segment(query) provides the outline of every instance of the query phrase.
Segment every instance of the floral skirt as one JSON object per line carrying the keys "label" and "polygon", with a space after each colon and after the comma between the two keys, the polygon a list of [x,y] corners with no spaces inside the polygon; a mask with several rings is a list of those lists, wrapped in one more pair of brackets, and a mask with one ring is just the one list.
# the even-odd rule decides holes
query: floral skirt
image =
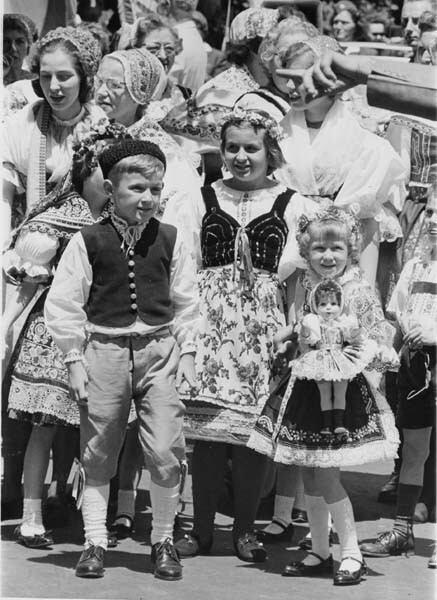
{"label": "floral skirt", "polygon": [[233,278],[233,268],[227,266],[219,268],[202,270],[199,274],[200,298],[200,331],[196,356],[197,390],[182,397],[186,405],[185,432],[186,438],[242,444],[246,442],[259,414],[269,395],[272,381],[273,353],[273,337],[277,330],[285,324],[284,305],[278,278],[275,274],[255,271],[255,283],[250,295],[244,294]]}
{"label": "floral skirt", "polygon": [[28,421],[38,425],[50,425],[79,426],[79,411],[76,403],[70,396],[68,380],[68,373],[63,361],[61,352],[55,345],[45,325],[43,312],[45,299],[48,292],[46,290],[39,298],[32,310],[21,333],[11,360],[12,364],[11,383],[8,402],[8,416],[13,419]]}
{"label": "floral skirt", "polygon": [[247,445],[258,452],[266,454],[279,463],[311,467],[345,467],[358,465],[380,460],[392,459],[396,457],[399,438],[392,413],[384,397],[361,373],[349,382],[346,394],[345,426],[349,432],[347,439],[340,439],[335,436],[324,436],[319,433],[322,428],[322,420],[319,391],[315,381],[297,379],[291,369],[270,396],[259,417]]}

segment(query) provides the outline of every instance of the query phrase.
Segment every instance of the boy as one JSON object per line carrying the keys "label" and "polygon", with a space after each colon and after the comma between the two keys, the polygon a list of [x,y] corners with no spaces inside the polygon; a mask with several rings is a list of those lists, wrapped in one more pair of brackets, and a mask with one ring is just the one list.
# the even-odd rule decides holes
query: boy
{"label": "boy", "polygon": [[179,497],[180,461],[184,459],[184,440],[182,429],[184,408],[176,390],[184,378],[191,387],[195,384],[194,359],[198,309],[197,287],[193,262],[189,261],[176,228],[153,218],[159,203],[166,163],[163,152],[153,143],[135,140],[124,140],[104,150],[99,158],[104,178],[104,188],[112,202],[110,216],[99,223],[86,227],[73,237],[59,264],[45,307],[46,322],[55,342],[63,352],[69,374],[71,391],[80,408],[81,428],[81,459],[86,473],[82,510],[85,532],[85,546],[76,568],[77,577],[102,577],[104,554],[107,547],[106,517],[110,480],[115,474],[132,398],[135,402],[139,423],[139,434],[146,465],[151,475],[150,493],[153,519],[151,556],[155,577],[168,580],[182,579],[182,568],[172,540],[173,525]]}

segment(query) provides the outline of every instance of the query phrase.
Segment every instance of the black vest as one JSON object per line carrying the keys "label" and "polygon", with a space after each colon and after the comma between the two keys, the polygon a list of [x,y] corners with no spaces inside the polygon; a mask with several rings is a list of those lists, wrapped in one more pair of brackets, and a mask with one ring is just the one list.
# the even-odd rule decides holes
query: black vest
{"label": "black vest", "polygon": [[84,239],[89,261],[93,271],[93,280],[86,309],[89,321],[97,325],[112,327],[126,327],[132,324],[138,316],[148,325],[155,326],[170,322],[175,315],[170,294],[170,269],[176,237],[176,228],[171,225],[161,223],[152,217],[135,247],[126,254],[126,250],[121,248],[121,237],[109,218],[82,229],[81,233]]}
{"label": "black vest", "polygon": [[[281,255],[287,240],[288,228],[283,217],[288,203],[295,192],[288,189],[277,197],[270,211],[257,217],[245,226],[245,230],[248,236],[253,267],[276,273]],[[241,225],[233,217],[220,208],[214,189],[207,185],[201,189],[206,208],[206,212],[202,221],[201,242],[202,262],[203,268],[232,264],[234,260],[234,253],[236,234]]]}

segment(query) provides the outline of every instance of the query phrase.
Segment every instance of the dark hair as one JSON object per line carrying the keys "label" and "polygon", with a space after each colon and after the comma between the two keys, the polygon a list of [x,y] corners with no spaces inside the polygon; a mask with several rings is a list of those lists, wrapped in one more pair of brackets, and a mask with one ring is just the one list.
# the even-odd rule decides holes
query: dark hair
{"label": "dark hair", "polygon": [[102,57],[109,53],[110,47],[110,35],[101,24],[95,22],[83,21],[78,27],[86,30],[90,32],[98,43],[100,47],[101,51]]}
{"label": "dark hair", "polygon": [[3,15],[3,31],[10,30],[14,30],[19,31],[25,36],[28,43],[29,48],[32,43],[36,42],[39,36],[37,27],[33,21],[28,16],[15,13],[7,13]]}
{"label": "dark hair", "polygon": [[321,300],[325,297],[334,297],[339,306],[341,306],[342,300],[342,290],[339,284],[331,279],[326,279],[328,280],[323,280],[315,287],[314,292],[314,302],[316,307],[318,307]]}
{"label": "dark hair", "polygon": [[336,16],[341,12],[345,11],[349,13],[354,23],[355,27],[354,37],[354,41],[363,41],[367,39],[365,34],[366,28],[366,22],[361,12],[355,4],[349,0],[341,0],[334,5],[334,10],[332,18],[331,27]]}
{"label": "dark hair", "polygon": [[74,58],[75,66],[77,72],[80,79],[79,102],[83,104],[92,98],[94,88],[93,83],[93,79],[86,76],[81,63],[81,54],[77,48],[67,39],[58,39],[50,42],[32,56],[31,67],[31,72],[35,74],[38,78],[32,80],[32,86],[37,96],[45,98],[39,79],[41,57],[45,54],[59,49],[63,50]]}
{"label": "dark hair", "polygon": [[[267,175],[269,175],[286,163],[277,139],[272,137],[269,132],[264,126],[252,123],[250,121],[243,118],[234,119],[230,118],[222,127],[220,133],[220,147],[223,154],[226,142],[226,133],[230,126],[241,127],[252,127],[257,134],[260,131],[266,131],[263,137],[263,141],[267,157]],[[271,120],[271,117],[263,111],[255,111],[259,114],[267,119]]]}
{"label": "dark hair", "polygon": [[256,54],[261,43],[262,39],[257,37],[247,41],[243,43],[228,43],[226,47],[226,60],[230,63],[241,67],[248,64],[251,53]]}

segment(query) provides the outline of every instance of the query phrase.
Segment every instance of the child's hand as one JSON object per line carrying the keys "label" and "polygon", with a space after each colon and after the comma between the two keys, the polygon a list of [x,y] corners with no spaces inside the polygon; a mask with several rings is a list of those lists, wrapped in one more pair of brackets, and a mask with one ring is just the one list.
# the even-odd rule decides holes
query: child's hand
{"label": "child's hand", "polygon": [[193,389],[197,387],[197,381],[195,369],[194,354],[190,353],[187,353],[182,355],[180,359],[176,377],[176,388],[179,389],[184,381],[185,380],[190,388]]}
{"label": "child's hand", "polygon": [[292,342],[291,338],[293,334],[294,329],[294,325],[289,325],[282,328],[278,329],[273,338],[273,344],[274,352],[278,354],[286,354],[287,350],[291,348],[293,342]]}
{"label": "child's hand", "polygon": [[69,375],[70,390],[73,398],[79,405],[86,405],[88,401],[88,391],[87,391],[89,379],[84,363],[79,360],[67,364]]}
{"label": "child's hand", "polygon": [[433,327],[426,327],[422,324],[414,323],[407,332],[404,337],[404,343],[409,346],[411,350],[420,349],[424,345],[436,345],[435,331]]}

